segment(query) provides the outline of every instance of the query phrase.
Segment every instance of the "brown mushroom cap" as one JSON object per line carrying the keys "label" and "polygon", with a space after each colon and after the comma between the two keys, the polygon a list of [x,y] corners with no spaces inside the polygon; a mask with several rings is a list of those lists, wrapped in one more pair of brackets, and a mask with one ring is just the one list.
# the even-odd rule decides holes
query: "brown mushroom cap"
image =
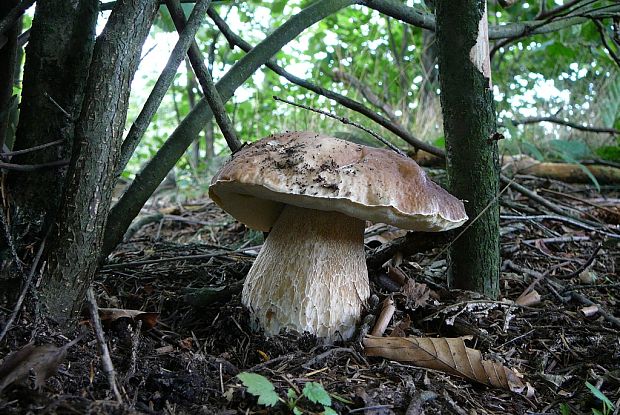
{"label": "brown mushroom cap", "polygon": [[405,229],[421,231],[439,231],[451,229],[462,225],[467,219],[463,203],[429,179],[426,174],[413,160],[389,150],[363,146],[320,134],[308,132],[290,132],[282,134],[271,135],[243,148],[214,176],[209,191],[210,197],[221,207],[248,227],[268,232],[286,204],[323,211],[335,211],[364,220],[389,224]]}

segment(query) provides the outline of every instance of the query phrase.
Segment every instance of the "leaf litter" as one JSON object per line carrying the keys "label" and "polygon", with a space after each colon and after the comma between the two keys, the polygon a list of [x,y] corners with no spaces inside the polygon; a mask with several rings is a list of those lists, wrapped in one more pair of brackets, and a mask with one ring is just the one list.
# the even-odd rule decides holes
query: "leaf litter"
{"label": "leaf litter", "polygon": [[[590,413],[603,407],[586,382],[615,404],[620,398],[620,341],[617,327],[604,315],[620,317],[619,242],[601,233],[553,219],[514,219],[545,214],[538,205],[509,190],[502,198],[502,298],[495,302],[472,293],[448,289],[446,282],[446,258],[439,247],[427,252],[404,252],[392,262],[403,274],[395,276],[379,266],[369,268],[372,294],[363,321],[378,316],[384,299],[392,296],[396,310],[382,341],[405,345],[393,359],[366,355],[360,341],[324,346],[311,335],[282,334],[268,339],[253,330],[255,325],[240,303],[240,288],[263,237],[233,221],[211,203],[203,200],[174,206],[174,215],[164,214],[162,222],[146,225],[112,255],[109,262],[119,266],[100,271],[94,286],[101,307],[158,314],[155,327],[136,332],[132,317],[113,318],[105,331],[121,388],[128,398],[124,407],[110,406],[110,393],[93,335],[89,332],[81,343],[68,350],[54,346],[39,370],[24,367],[4,372],[0,413],[162,413],[195,414],[290,413],[281,400],[268,412],[236,376],[242,372],[258,373],[269,379],[279,397],[286,397],[289,388],[299,395],[310,382],[318,382],[326,389],[336,413],[417,413],[434,414],[463,413],[496,414],[558,413],[565,408],[572,413]],[[511,392],[510,388],[485,386],[472,375],[472,379],[433,369],[423,369],[411,360],[403,360],[404,350],[418,349],[432,359],[438,342],[447,342],[450,355],[457,350],[473,362],[489,361],[493,370],[510,370],[537,390],[533,398]],[[39,345],[57,343],[57,335],[52,328],[35,328],[34,303],[23,310],[19,326],[13,327],[0,347],[4,366],[9,354],[28,342],[34,332]],[[518,179],[531,188],[546,188],[592,200],[608,209],[618,202],[618,192],[597,193],[590,187],[543,180]],[[548,200],[557,204],[568,203],[589,219],[598,217],[596,207],[544,193]],[[373,258],[380,249],[399,240],[382,231],[382,239],[369,239],[368,257]],[[202,306],[197,295],[189,305],[186,293],[213,288]],[[579,296],[591,300],[598,307],[586,316]],[[619,233],[617,225],[601,221],[602,232]],[[603,246],[587,269],[580,270],[599,244]],[[33,385],[18,382],[40,373]],[[451,370],[464,374],[462,367],[453,364]],[[37,394],[29,393],[31,386],[39,388]],[[534,295],[524,302],[523,293]]]}

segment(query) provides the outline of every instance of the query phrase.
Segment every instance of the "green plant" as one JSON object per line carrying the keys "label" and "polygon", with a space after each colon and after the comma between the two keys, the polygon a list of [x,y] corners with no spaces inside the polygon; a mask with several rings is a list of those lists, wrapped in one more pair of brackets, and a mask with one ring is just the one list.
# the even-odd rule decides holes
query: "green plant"
{"label": "green plant", "polygon": [[602,411],[597,410],[599,409],[592,408],[593,415],[610,415],[615,408],[614,404],[611,401],[602,391],[595,386],[588,382],[586,382],[585,385],[596,398],[603,402],[603,406]]}
{"label": "green plant", "polygon": [[237,375],[250,394],[258,397],[258,403],[267,406],[275,406],[279,400],[286,404],[295,415],[300,415],[304,413],[303,408],[299,405],[299,401],[304,398],[313,403],[323,405],[323,415],[337,415],[337,413],[331,406],[331,397],[321,384],[316,382],[310,382],[306,383],[300,397],[294,389],[289,388],[287,392],[287,399],[280,398],[275,391],[275,388],[271,381],[262,375],[246,372],[242,372]]}

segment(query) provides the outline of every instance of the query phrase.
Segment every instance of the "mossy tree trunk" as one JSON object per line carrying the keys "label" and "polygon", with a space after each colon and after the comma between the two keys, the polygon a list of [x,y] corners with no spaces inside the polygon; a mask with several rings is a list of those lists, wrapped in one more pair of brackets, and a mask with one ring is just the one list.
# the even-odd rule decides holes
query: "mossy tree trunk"
{"label": "mossy tree trunk", "polygon": [[61,206],[46,254],[47,264],[41,289],[41,298],[48,316],[65,327],[69,327],[79,313],[85,293],[93,278],[96,269],[115,179],[116,164],[120,154],[123,128],[125,124],[131,83],[139,62],[141,50],[159,6],[159,0],[118,0],[102,33],[98,36],[94,49],[82,109],[76,122],[74,144]]}
{"label": "mossy tree trunk", "polygon": [[440,73],[439,74],[450,191],[457,197],[464,200],[470,220],[465,226],[469,226],[465,233],[453,243],[449,251],[449,281],[452,286],[484,293],[494,299],[499,293],[500,252],[499,247],[499,205],[496,199],[499,189],[499,168],[497,143],[493,138],[496,126],[496,120],[492,93],[488,43],[488,27],[485,0],[437,1],[436,7],[437,37]]}
{"label": "mossy tree trunk", "polygon": [[[53,163],[70,158],[74,134],[74,125],[82,105],[84,90],[94,43],[98,4],[98,0],[38,0],[31,29],[23,77],[19,121],[14,139],[13,150],[23,150],[58,140],[64,140],[60,145],[12,157],[11,163],[26,165],[36,165]],[[47,168],[31,172],[15,171],[8,173],[3,192],[7,196],[8,204],[7,218],[10,218],[10,234],[21,261],[27,264],[31,261],[34,249],[51,223],[60,204],[66,166]],[[0,277],[8,301],[17,294],[22,275],[16,274],[15,258],[11,256],[10,265],[3,267]],[[6,137],[10,145],[13,137]],[[19,70],[13,69],[14,73],[19,74]],[[15,279],[18,283],[12,284]]]}

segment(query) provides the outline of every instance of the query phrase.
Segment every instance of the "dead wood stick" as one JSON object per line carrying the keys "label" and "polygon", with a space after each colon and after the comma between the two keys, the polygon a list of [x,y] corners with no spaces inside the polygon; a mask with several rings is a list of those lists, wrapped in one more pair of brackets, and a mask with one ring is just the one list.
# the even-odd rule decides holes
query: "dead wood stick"
{"label": "dead wood stick", "polygon": [[243,254],[249,256],[255,256],[245,251],[256,249],[258,247],[247,247],[239,250],[218,252],[207,254],[191,255],[157,259],[111,264],[105,265],[101,267],[101,270],[106,270],[118,268],[140,266],[145,265],[162,263],[166,262],[187,260],[204,259],[238,253],[239,254]]}
{"label": "dead wood stick", "polygon": [[525,215],[521,216],[513,215],[500,215],[500,219],[507,220],[555,220],[565,222],[590,231],[600,233],[606,236],[616,239],[620,239],[620,234],[618,234],[607,232],[566,215]]}
{"label": "dead wood stick", "polygon": [[381,311],[374,327],[370,334],[373,336],[382,336],[387,328],[391,320],[396,309],[393,299],[387,297],[383,302]]}
{"label": "dead wood stick", "polygon": [[602,247],[602,244],[598,244],[598,245],[594,250],[588,259],[576,270],[572,272],[565,274],[559,275],[556,277],[561,278],[570,278],[578,275],[589,267],[595,259],[598,253]]}
{"label": "dead wood stick", "polygon": [[122,404],[123,401],[116,382],[114,368],[107,345],[103,331],[101,321],[99,317],[98,308],[92,287],[92,286],[87,289],[87,300],[95,333],[102,357],[103,369],[107,376],[109,383],[118,403]]}

